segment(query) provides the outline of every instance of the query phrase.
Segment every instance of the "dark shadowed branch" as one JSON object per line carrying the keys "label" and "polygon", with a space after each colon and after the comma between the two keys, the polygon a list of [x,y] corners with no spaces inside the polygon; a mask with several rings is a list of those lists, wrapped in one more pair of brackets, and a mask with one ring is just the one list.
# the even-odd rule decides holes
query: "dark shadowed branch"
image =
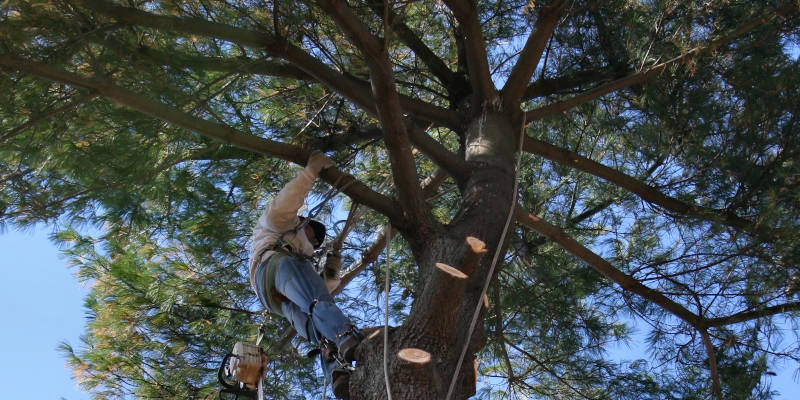
{"label": "dark shadowed branch", "polygon": [[[412,50],[432,73],[437,77],[443,86],[448,87],[455,81],[454,72],[420,39],[418,35],[411,30],[406,24],[399,20],[399,16],[395,14],[392,10],[388,10],[389,21],[385,23],[390,23],[394,32],[402,42]],[[377,16],[383,17],[384,11],[384,2],[379,0],[369,0],[368,3]]]}
{"label": "dark shadowed branch", "polygon": [[31,127],[46,119],[59,114],[76,108],[96,98],[98,94],[92,93],[78,98],[62,106],[52,110],[32,117],[24,123],[0,135],[0,145]]}
{"label": "dark shadowed branch", "polygon": [[702,325],[702,318],[665,296],[661,293],[642,284],[638,280],[616,268],[607,261],[578,242],[561,229],[531,214],[518,205],[515,211],[515,217],[519,222],[543,235],[559,245],[567,251],[585,262],[594,269],[619,285],[625,290],[632,292],[656,304],[692,326],[696,327]]}
{"label": "dark shadowed branch", "polygon": [[705,46],[694,48],[665,62],[653,66],[631,75],[608,83],[587,91],[584,93],[563,101],[558,102],[526,112],[525,120],[530,122],[561,113],[565,111],[598,98],[602,96],[633,85],[642,84],[662,73],[671,66],[685,64],[703,55],[714,51],[756,28],[772,21],[777,17],[797,13],[797,4],[793,2],[788,2],[770,15],[753,19],[741,25],[723,37],[712,41]]}
{"label": "dark shadowed branch", "polygon": [[707,220],[719,221],[737,229],[752,233],[756,232],[757,228],[753,222],[738,216],[730,212],[689,204],[669,196],[663,194],[655,188],[644,183],[635,178],[608,167],[572,151],[557,147],[537,139],[526,137],[523,144],[523,150],[541,156],[558,163],[593,175],[604,179],[635,194],[649,202],[672,212]]}

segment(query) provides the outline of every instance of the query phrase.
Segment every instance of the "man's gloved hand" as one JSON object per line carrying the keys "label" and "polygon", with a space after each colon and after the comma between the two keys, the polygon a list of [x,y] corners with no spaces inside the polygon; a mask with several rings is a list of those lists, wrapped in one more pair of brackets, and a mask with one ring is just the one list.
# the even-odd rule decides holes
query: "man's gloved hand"
{"label": "man's gloved hand", "polygon": [[333,252],[329,252],[326,257],[325,263],[323,271],[323,278],[328,279],[336,279],[338,276],[341,269],[342,259],[340,254]]}
{"label": "man's gloved hand", "polygon": [[328,159],[326,155],[320,151],[314,151],[310,156],[307,163],[307,167],[317,174],[323,169],[335,166],[335,165],[332,161]]}

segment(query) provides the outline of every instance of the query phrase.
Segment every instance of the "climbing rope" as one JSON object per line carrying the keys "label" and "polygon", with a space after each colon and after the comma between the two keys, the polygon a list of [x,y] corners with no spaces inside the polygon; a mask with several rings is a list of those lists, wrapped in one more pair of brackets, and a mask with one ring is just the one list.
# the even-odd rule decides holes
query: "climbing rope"
{"label": "climbing rope", "polygon": [[385,283],[384,289],[385,293],[384,312],[384,332],[383,337],[384,341],[383,362],[383,366],[386,390],[388,400],[392,400],[389,376],[388,375],[388,337],[389,315],[389,305],[390,263],[390,246],[392,230],[391,224],[387,224],[386,231],[386,260]]}
{"label": "climbing rope", "polygon": [[499,241],[480,297],[479,298],[465,341],[464,345],[452,378],[450,384],[447,395],[445,399],[450,400],[453,393],[456,382],[467,351],[470,340],[474,331],[484,298],[485,297],[499,257],[501,248],[505,240],[517,201],[518,177],[521,164],[522,148],[525,126],[525,118],[523,112],[523,119],[520,131],[519,141],[518,154],[514,178],[512,201],[504,227]]}

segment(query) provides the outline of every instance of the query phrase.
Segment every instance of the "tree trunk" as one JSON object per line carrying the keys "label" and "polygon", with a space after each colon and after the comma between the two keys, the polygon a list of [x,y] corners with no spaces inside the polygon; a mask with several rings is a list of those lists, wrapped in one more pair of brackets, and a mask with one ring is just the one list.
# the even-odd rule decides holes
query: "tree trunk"
{"label": "tree trunk", "polygon": [[[509,116],[499,113],[492,113],[473,120],[468,127],[465,139],[467,160],[472,168],[472,173],[461,189],[462,205],[452,223],[434,232],[433,237],[414,237],[414,233],[406,233],[406,239],[411,243],[419,269],[419,276],[409,317],[399,327],[390,329],[389,336],[388,369],[393,399],[444,399],[466,340],[470,325],[484,285],[511,205],[513,181],[513,131]],[[351,399],[387,399],[383,368],[383,338],[381,329],[366,339],[358,349],[358,359],[356,371],[351,379]],[[484,298],[484,303],[456,384],[452,399],[465,399],[475,393],[476,372],[475,353],[486,344],[486,336],[481,322],[489,301]],[[417,363],[398,358],[398,352],[406,348],[420,349],[430,355],[430,361]],[[484,242],[486,250],[482,250],[480,242]]]}

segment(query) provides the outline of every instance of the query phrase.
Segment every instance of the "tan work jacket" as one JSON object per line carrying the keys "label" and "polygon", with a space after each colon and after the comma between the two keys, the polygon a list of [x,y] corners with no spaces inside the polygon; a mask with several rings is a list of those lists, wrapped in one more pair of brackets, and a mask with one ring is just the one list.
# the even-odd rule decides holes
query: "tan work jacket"
{"label": "tan work jacket", "polygon": [[[313,246],[303,232],[294,233],[294,229],[301,223],[297,213],[304,203],[305,199],[315,183],[317,176],[312,169],[306,167],[281,190],[268,205],[254,227],[251,239],[249,267],[249,275],[251,286],[256,291],[255,278],[255,271],[259,263],[274,253],[271,249],[280,241],[282,236],[285,243],[291,248],[292,252],[309,257],[313,254]],[[331,293],[338,285],[340,280],[337,275],[333,277],[326,277],[326,286]]]}

